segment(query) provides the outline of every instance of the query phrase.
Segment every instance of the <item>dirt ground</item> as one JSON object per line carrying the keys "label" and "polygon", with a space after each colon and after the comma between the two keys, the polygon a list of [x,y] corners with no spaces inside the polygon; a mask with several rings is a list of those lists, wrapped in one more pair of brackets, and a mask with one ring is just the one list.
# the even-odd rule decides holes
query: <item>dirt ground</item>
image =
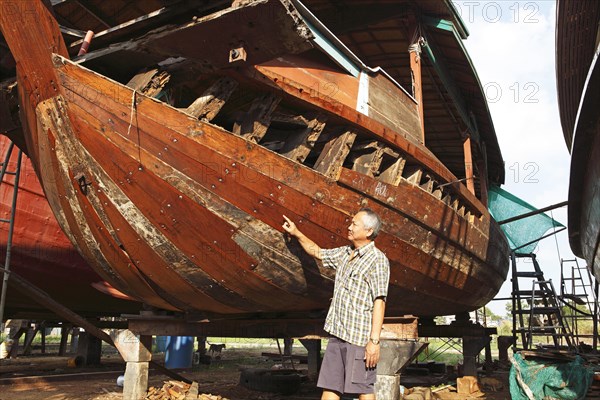
{"label": "dirt ground", "polygon": [[[101,366],[96,367],[74,368],[68,367],[69,357],[38,355],[0,361],[0,400],[88,400],[114,400],[122,398],[122,389],[116,383],[117,377],[124,372],[124,364],[117,354],[110,354],[103,357]],[[199,392],[219,395],[230,400],[316,400],[320,398],[320,391],[316,387],[314,382],[304,381],[296,394],[287,396],[276,394],[251,391],[239,385],[240,371],[245,368],[276,368],[282,363],[261,356],[262,351],[273,352],[272,348],[243,349],[235,348],[223,350],[220,360],[213,360],[210,365],[200,365],[180,373],[186,377],[199,383]],[[496,392],[488,392],[479,399],[500,400],[510,400],[508,389],[508,371],[497,371],[494,376],[503,383],[503,389]],[[149,386],[160,387],[169,378],[154,371],[150,371]],[[20,380],[8,385],[1,384],[1,380],[20,378]],[[44,377],[49,375],[62,375],[60,380]],[[297,365],[297,369],[306,372],[306,365]],[[154,360],[162,361],[161,356],[156,356]],[[26,377],[39,376],[34,380]],[[294,355],[298,351],[294,347]]]}

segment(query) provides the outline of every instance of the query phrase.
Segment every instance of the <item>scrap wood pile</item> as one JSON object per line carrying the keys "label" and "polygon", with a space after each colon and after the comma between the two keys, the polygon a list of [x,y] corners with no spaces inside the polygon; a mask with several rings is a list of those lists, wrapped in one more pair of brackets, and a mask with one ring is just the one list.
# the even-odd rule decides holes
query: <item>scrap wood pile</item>
{"label": "scrap wood pile", "polygon": [[150,387],[145,398],[147,400],[229,400],[221,396],[209,394],[198,394],[198,383],[194,381],[191,385],[180,381],[169,380],[165,382],[163,386],[159,388],[155,387]]}

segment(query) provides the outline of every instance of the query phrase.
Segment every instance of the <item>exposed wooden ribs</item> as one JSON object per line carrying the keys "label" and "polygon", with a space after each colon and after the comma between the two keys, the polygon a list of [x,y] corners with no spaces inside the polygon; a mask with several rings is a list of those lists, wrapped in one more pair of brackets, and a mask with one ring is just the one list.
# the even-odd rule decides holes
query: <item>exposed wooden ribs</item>
{"label": "exposed wooden ribs", "polygon": [[373,177],[377,174],[381,165],[383,158],[384,146],[380,143],[376,141],[368,141],[353,145],[351,155],[353,164],[352,168],[353,170],[364,174],[368,176]]}
{"label": "exposed wooden ribs", "polygon": [[315,143],[325,128],[326,122],[326,117],[322,115],[317,115],[316,117],[308,121],[305,128],[304,128],[298,133],[290,137],[285,143],[280,152],[284,156],[302,164],[313,148]]}
{"label": "exposed wooden ribs", "polygon": [[395,156],[395,160],[388,165],[387,166],[384,160],[382,171],[379,176],[378,179],[383,182],[397,186],[400,184],[406,160],[405,158],[401,157],[396,153]]}
{"label": "exposed wooden ribs", "polygon": [[331,139],[326,143],[314,166],[314,169],[335,180],[339,178],[343,164],[350,151],[356,136],[355,132],[349,130],[342,133],[342,134]]}
{"label": "exposed wooden ribs", "polygon": [[156,68],[151,70],[139,73],[132,78],[127,84],[127,86],[141,93],[150,97],[155,97],[161,92],[170,79],[170,74],[165,71],[160,71]]}
{"label": "exposed wooden ribs", "polygon": [[230,97],[239,84],[234,80],[228,77],[222,77],[213,84],[199,97],[185,110],[186,113],[208,122],[212,121],[222,108],[225,103]]}
{"label": "exposed wooden ribs", "polygon": [[262,139],[266,132],[271,121],[271,115],[281,100],[281,97],[274,96],[273,94],[267,94],[254,100],[249,110],[246,114],[242,122],[234,124],[233,132],[250,140],[257,143]]}
{"label": "exposed wooden ribs", "polygon": [[419,185],[421,180],[423,171],[420,167],[416,166],[412,166],[410,167],[405,169],[403,176],[407,179],[406,180],[414,185]]}

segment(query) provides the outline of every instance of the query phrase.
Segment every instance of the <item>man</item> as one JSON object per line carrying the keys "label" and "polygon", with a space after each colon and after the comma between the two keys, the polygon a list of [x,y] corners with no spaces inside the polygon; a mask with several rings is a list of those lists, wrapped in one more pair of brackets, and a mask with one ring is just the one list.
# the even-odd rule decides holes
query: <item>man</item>
{"label": "man", "polygon": [[374,387],[376,376],[376,368],[380,354],[380,335],[383,322],[389,278],[389,260],[373,243],[381,228],[381,221],[377,214],[370,209],[362,208],[353,218],[348,230],[348,235],[351,245],[332,249],[322,249],[302,233],[290,219],[284,216],[283,229],[292,236],[296,237],[302,247],[309,255],[322,261],[324,267],[337,269],[333,297],[326,320],[324,329],[332,335],[326,350],[317,386],[323,389],[321,400],[339,400],[342,394],[359,395],[359,400],[375,400]]}

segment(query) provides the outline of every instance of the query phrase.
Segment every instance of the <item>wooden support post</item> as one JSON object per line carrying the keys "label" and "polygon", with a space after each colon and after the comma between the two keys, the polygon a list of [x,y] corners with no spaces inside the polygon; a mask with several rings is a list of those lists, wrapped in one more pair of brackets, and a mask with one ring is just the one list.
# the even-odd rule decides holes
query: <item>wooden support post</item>
{"label": "wooden support post", "polygon": [[92,335],[87,332],[80,332],[77,349],[77,356],[83,359],[82,366],[100,365],[101,361],[101,345],[102,343],[100,339]]}
{"label": "wooden support post", "polygon": [[61,328],[61,339],[59,347],[58,355],[60,356],[64,356],[66,354],[66,350],[69,334],[72,330],[72,326],[70,325],[64,324]]}
{"label": "wooden support post", "polygon": [[305,348],[307,349],[308,353],[308,376],[309,380],[316,382],[318,376],[321,363],[321,339],[300,339],[300,341]]}
{"label": "wooden support post", "polygon": [[346,132],[330,140],[325,146],[314,166],[315,170],[322,173],[332,179],[337,180],[340,176],[342,167],[345,160],[348,155],[356,137],[356,133],[347,130]]}
{"label": "wooden support post", "polygon": [[481,142],[480,147],[483,154],[483,158],[479,160],[478,165],[477,163],[478,174],[480,185],[480,198],[482,203],[487,207],[488,203],[488,181],[487,158],[487,153],[486,149],[485,142]]}
{"label": "wooden support post", "polygon": [[73,354],[77,352],[79,338],[80,328],[78,327],[73,327],[72,329],[71,336],[70,349],[70,353]]}
{"label": "wooden support post", "polygon": [[34,328],[33,326],[28,328],[26,333],[24,347],[23,354],[26,355],[30,355],[33,341],[40,328],[40,324],[35,324]]}
{"label": "wooden support post", "polygon": [[466,184],[467,188],[471,193],[475,194],[474,178],[473,169],[473,163],[471,147],[471,139],[468,135],[463,143],[464,151],[464,156]]}
{"label": "wooden support post", "polygon": [[[83,327],[86,331],[111,345],[116,346],[112,338],[106,333],[84,318],[57,302],[44,291],[29,282],[16,273],[11,272],[10,277],[11,284],[21,293],[25,294],[66,320]],[[181,381],[192,384],[190,380],[154,362],[150,361],[152,366],[168,376]],[[0,272],[6,273],[7,272],[4,268],[0,268]],[[149,338],[151,347],[151,335]],[[78,332],[79,328],[75,328]],[[75,352],[74,348],[72,351]]]}
{"label": "wooden support post", "polygon": [[46,350],[46,330],[45,323],[42,323],[41,326],[40,330],[41,340],[41,354],[45,354]]}
{"label": "wooden support post", "polygon": [[484,347],[491,341],[491,336],[463,336],[463,376],[477,376],[477,371],[476,358]]}
{"label": "wooden support post", "polygon": [[224,77],[219,79],[212,85],[197,99],[185,110],[186,113],[209,122],[215,117],[238,86],[238,83],[234,80],[228,77]]}
{"label": "wooden support post", "polygon": [[421,126],[421,135],[422,143],[425,143],[424,118],[424,110],[422,90],[421,54],[421,46],[422,38],[420,34],[420,27],[415,15],[410,15],[408,20],[409,30],[409,37],[413,38],[412,42],[409,46],[410,64],[412,79],[413,95],[418,105],[418,110]]}
{"label": "wooden support post", "polygon": [[9,333],[8,337],[12,339],[13,343],[11,348],[9,352],[9,358],[13,358],[17,356],[19,347],[20,340],[21,336],[27,332],[28,326],[28,321],[20,320],[11,320],[11,323],[7,325],[9,325]]}
{"label": "wooden support post", "polygon": [[206,348],[206,337],[204,336],[199,336],[196,338],[198,345],[198,350],[197,350],[200,356],[200,357],[205,356],[207,351]]}
{"label": "wooden support post", "polygon": [[123,400],[140,400],[145,398],[148,387],[148,379],[149,363],[151,360],[151,350],[152,336],[143,336],[137,335],[129,330],[119,330],[111,336],[115,345],[126,363],[126,367],[124,379]]}
{"label": "wooden support post", "polygon": [[[413,340],[383,339],[380,345],[380,359],[377,368],[377,379],[375,385],[376,399],[398,399],[400,396],[399,390],[400,376],[399,371],[412,361],[427,347],[426,343],[417,342]],[[416,317],[409,325],[407,330],[410,331],[413,326],[416,334]]]}

